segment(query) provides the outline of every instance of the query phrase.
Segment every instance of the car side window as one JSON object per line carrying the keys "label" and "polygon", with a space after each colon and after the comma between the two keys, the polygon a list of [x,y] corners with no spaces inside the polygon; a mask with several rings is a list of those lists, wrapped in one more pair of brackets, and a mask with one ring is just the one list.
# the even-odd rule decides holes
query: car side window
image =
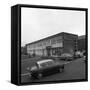
{"label": "car side window", "polygon": [[52,61],[46,63],[49,65],[47,66],[52,65],[55,63]]}
{"label": "car side window", "polygon": [[50,66],[54,64],[54,62],[50,61],[48,62],[46,62],[39,65],[40,68],[42,68]]}
{"label": "car side window", "polygon": [[43,63],[38,66],[41,68],[43,68],[47,66],[47,63]]}

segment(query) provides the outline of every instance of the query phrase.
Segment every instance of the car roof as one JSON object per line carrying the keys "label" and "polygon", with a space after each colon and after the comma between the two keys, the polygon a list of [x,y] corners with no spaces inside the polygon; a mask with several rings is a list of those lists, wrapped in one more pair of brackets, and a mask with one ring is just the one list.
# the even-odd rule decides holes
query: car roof
{"label": "car roof", "polygon": [[43,59],[45,60],[38,61],[37,64],[40,64],[45,63],[50,61],[54,61],[51,59]]}

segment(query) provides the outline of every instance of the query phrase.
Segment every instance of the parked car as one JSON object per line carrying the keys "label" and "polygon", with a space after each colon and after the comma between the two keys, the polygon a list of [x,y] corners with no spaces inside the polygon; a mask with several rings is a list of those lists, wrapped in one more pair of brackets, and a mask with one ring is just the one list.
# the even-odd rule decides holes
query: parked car
{"label": "parked car", "polygon": [[68,53],[63,53],[62,55],[61,53],[60,59],[63,60],[67,61],[72,60],[73,60],[73,55]]}
{"label": "parked car", "polygon": [[83,53],[79,51],[76,51],[75,54],[75,58],[82,58],[83,57]]}
{"label": "parked car", "polygon": [[35,78],[39,78],[38,79],[44,76],[50,75],[58,72],[63,72],[64,70],[64,65],[54,61],[55,60],[50,59],[47,59],[43,60],[36,62],[34,66],[31,67],[31,69],[29,69],[29,74],[30,72],[31,77]]}

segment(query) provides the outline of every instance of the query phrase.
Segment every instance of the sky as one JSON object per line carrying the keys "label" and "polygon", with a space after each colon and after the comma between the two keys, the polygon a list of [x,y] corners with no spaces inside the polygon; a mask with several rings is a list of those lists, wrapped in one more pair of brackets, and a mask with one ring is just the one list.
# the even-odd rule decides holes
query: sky
{"label": "sky", "polygon": [[79,35],[79,36],[81,35],[85,35],[85,11],[64,10],[48,9],[31,8],[26,8],[24,7],[22,8],[21,9],[21,46],[23,46],[28,43],[32,43],[31,42],[39,40],[45,38],[49,36],[51,36],[58,33],[62,32],[66,32]]}

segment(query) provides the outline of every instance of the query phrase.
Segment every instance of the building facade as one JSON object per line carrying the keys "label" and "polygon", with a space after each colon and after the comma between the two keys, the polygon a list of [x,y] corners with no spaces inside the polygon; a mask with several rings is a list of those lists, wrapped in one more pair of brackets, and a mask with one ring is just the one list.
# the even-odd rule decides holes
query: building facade
{"label": "building facade", "polygon": [[85,37],[87,36],[83,35],[81,36],[79,36],[78,39],[78,49],[79,51],[83,51],[86,50],[86,38]]}
{"label": "building facade", "polygon": [[74,54],[74,53],[77,49],[77,42],[78,36],[77,35],[63,32],[58,34],[39,40],[38,41],[27,44],[26,45],[27,49],[27,53],[31,55],[36,54],[34,55],[45,56],[59,56],[63,53],[69,53]]}

